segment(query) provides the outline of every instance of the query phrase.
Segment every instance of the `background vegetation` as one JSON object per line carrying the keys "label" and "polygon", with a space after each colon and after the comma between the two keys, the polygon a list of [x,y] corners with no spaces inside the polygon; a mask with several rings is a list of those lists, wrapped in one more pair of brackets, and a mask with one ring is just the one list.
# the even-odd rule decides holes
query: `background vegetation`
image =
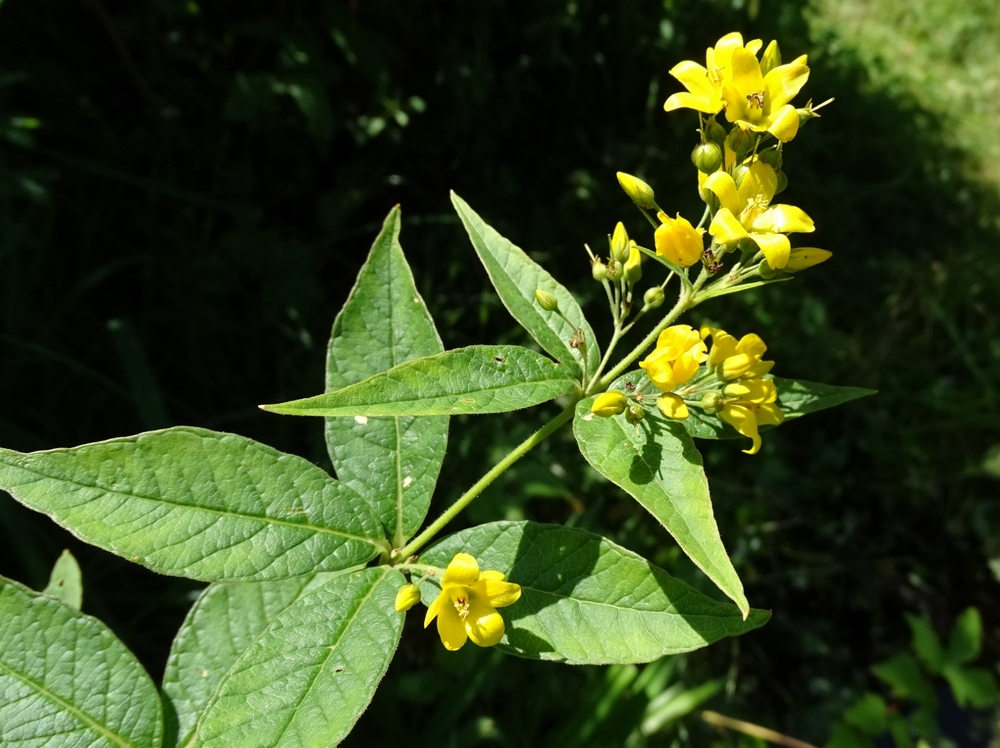
{"label": "background vegetation", "polygon": [[[641,668],[569,669],[466,648],[454,655],[415,629],[353,738],[355,743],[579,745],[737,744],[739,739],[692,718],[678,725],[670,718],[681,697],[820,744],[862,690],[880,690],[868,667],[909,646],[904,612],[924,615],[942,632],[970,604],[984,614],[984,664],[1000,661],[1000,411],[999,114],[1000,14],[988,0],[939,5],[932,0],[798,3],[793,0],[481,2],[238,2],[4,0],[0,22],[0,445],[21,450],[66,446],[181,423],[237,432],[324,462],[321,423],[266,415],[254,406],[320,392],[326,337],[382,219],[392,204],[403,205],[403,245],[448,348],[486,341],[525,342],[495,297],[447,201],[450,188],[593,305],[595,327],[603,310],[581,244],[598,248],[619,218],[637,235],[646,230],[615,182],[618,169],[650,180],[665,208],[700,216],[688,154],[694,143],[694,114],[665,115],[661,102],[679,86],[665,73],[677,60],[696,59],[727,30],[780,41],[786,57],[809,52],[812,73],[805,95],[837,101],[800,133],[787,154],[788,199],[814,216],[816,245],[834,250],[834,260],[782,286],[709,303],[690,319],[764,336],[783,376],[876,388],[880,395],[770,432],[761,455],[747,458],[731,443],[704,444],[719,525],[754,605],[775,611],[768,627],[731,643]],[[161,577],[86,546],[9,500],[0,500],[0,573],[40,588],[60,550],[69,546],[84,565],[85,610],[107,621],[158,678],[173,634],[197,592],[194,583]],[[471,509],[475,521],[523,516],[598,529],[711,594],[711,587],[637,506],[584,467],[566,432],[507,476]],[[437,500],[444,505],[532,428],[543,412],[456,421]],[[996,715],[947,711],[948,734],[961,745],[987,745]]]}

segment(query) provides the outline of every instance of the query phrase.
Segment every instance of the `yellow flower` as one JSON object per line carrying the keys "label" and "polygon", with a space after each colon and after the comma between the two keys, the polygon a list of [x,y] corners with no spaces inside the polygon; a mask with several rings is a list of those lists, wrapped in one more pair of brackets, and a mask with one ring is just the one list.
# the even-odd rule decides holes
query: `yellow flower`
{"label": "yellow flower", "polygon": [[722,83],[722,92],[727,120],[743,128],[758,132],[769,132],[782,142],[790,141],[797,133],[799,125],[799,116],[794,107],[788,103],[799,91],[808,79],[809,69],[806,64],[807,56],[803,55],[788,64],[775,66],[764,75],[754,52],[743,48],[735,48],[730,55],[730,75]]}
{"label": "yellow flower", "polygon": [[676,219],[672,219],[661,211],[657,214],[662,224],[657,228],[654,234],[654,240],[657,254],[684,268],[692,266],[700,260],[704,249],[704,243],[702,237],[705,229],[695,229],[691,223],[678,214]]}
{"label": "yellow flower", "polygon": [[621,391],[612,390],[599,395],[595,400],[591,408],[591,412],[602,417],[609,417],[620,414],[625,410],[628,401],[625,395]]}
{"label": "yellow flower", "polygon": [[438,632],[446,649],[453,651],[460,649],[469,638],[480,647],[492,646],[498,643],[504,635],[505,625],[496,608],[508,606],[517,601],[522,593],[519,585],[504,581],[504,575],[497,571],[480,571],[476,558],[466,553],[458,553],[449,564],[441,580],[442,589],[440,594],[428,608],[424,623],[425,629],[436,617]]}
{"label": "yellow flower", "polygon": [[706,67],[692,61],[681,61],[668,72],[687,88],[687,92],[675,93],[668,98],[664,105],[665,111],[671,111],[681,108],[689,108],[709,114],[716,114],[724,107],[723,88],[732,76],[731,61],[736,50],[745,50],[753,57],[763,44],[760,40],[751,41],[744,46],[742,35],[736,31],[721,38],[714,47],[706,51]]}
{"label": "yellow flower", "polygon": [[723,390],[725,401],[719,414],[722,419],[731,425],[741,434],[752,439],[752,448],[742,451],[752,455],[759,451],[762,441],[758,431],[759,425],[779,425],[784,419],[784,414],[776,404],[777,391],[773,381],[753,378],[727,384]]}
{"label": "yellow flower", "polygon": [[731,246],[743,239],[752,239],[763,253],[770,267],[776,270],[781,269],[787,264],[791,249],[787,233],[815,231],[813,221],[805,212],[795,206],[785,205],[770,205],[777,187],[777,174],[766,162],[754,161],[738,186],[731,175],[722,171],[710,175],[705,181],[705,188],[717,196],[721,206],[710,223],[709,232],[720,244]]}
{"label": "yellow flower", "polygon": [[683,399],[678,395],[671,393],[664,393],[658,397],[656,404],[660,412],[667,418],[677,420],[683,420],[689,417],[690,413]]}
{"label": "yellow flower", "polygon": [[407,611],[420,601],[421,596],[419,588],[414,584],[405,584],[398,592],[395,601],[395,610],[401,612]]}
{"label": "yellow flower", "polygon": [[639,363],[651,381],[663,392],[669,392],[693,378],[699,366],[707,357],[707,348],[698,332],[688,325],[678,325],[666,328],[658,337],[656,348],[648,357]]}
{"label": "yellow flower", "polygon": [[742,378],[758,378],[769,372],[773,368],[774,362],[760,360],[767,349],[762,339],[754,333],[747,334],[737,341],[735,337],[721,329],[703,326],[700,333],[703,338],[713,337],[713,344],[708,356],[708,368],[716,368],[719,378],[724,381]]}

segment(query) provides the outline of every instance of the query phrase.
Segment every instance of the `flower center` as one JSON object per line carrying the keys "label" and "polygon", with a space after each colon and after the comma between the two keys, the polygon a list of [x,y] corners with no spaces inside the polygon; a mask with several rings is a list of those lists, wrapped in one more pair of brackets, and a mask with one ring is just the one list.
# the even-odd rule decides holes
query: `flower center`
{"label": "flower center", "polygon": [[753,92],[745,96],[748,102],[748,107],[752,109],[755,108],[762,109],[764,105],[764,91],[757,92]]}
{"label": "flower center", "polygon": [[453,599],[453,603],[461,620],[465,621],[469,615],[470,605],[467,597],[463,596],[457,596]]}

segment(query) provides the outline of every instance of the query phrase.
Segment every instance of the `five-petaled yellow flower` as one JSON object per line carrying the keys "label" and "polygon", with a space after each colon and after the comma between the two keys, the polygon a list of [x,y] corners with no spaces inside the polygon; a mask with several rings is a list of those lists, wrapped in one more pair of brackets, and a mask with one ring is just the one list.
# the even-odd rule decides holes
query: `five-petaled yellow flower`
{"label": "five-petaled yellow flower", "polygon": [[722,245],[733,246],[743,239],[752,239],[762,252],[770,267],[775,270],[782,269],[788,262],[791,250],[790,241],[785,234],[798,232],[807,233],[814,231],[813,221],[803,210],[791,205],[770,205],[777,187],[777,175],[772,167],[760,161],[754,161],[738,186],[730,174],[722,171],[711,174],[705,181],[705,188],[719,197],[720,207],[709,226],[709,233]]}
{"label": "five-petaled yellow flower", "polygon": [[674,66],[669,72],[687,88],[687,92],[674,93],[665,101],[664,108],[667,112],[682,108],[688,108],[709,114],[716,114],[726,105],[723,96],[723,87],[732,77],[731,63],[735,50],[745,50],[753,57],[762,45],[761,40],[754,40],[744,45],[742,36],[738,31],[723,36],[714,47],[706,49],[706,67],[692,61],[683,61]]}
{"label": "five-petaled yellow flower", "polygon": [[425,629],[436,617],[438,632],[446,649],[453,651],[460,649],[469,638],[477,645],[485,647],[497,644],[504,635],[505,627],[503,619],[495,608],[508,606],[517,601],[521,594],[520,585],[504,581],[504,574],[498,571],[480,571],[478,563],[474,557],[466,553],[458,553],[449,564],[441,580],[442,592],[428,608],[424,623]]}
{"label": "five-petaled yellow flower", "polygon": [[660,210],[658,217],[662,225],[655,230],[654,237],[655,246],[657,255],[663,256],[675,264],[683,268],[692,266],[701,259],[704,248],[704,242],[702,238],[705,229],[696,229],[689,221],[677,214],[677,218],[671,218]]}
{"label": "five-petaled yellow flower", "polygon": [[744,48],[735,48],[730,56],[731,75],[723,84],[722,98],[725,102],[726,119],[742,128],[758,132],[768,132],[783,142],[790,141],[797,133],[799,125],[799,116],[795,108],[789,103],[799,91],[808,79],[809,69],[806,64],[807,56],[803,55],[789,64],[775,66],[765,76],[754,52]]}

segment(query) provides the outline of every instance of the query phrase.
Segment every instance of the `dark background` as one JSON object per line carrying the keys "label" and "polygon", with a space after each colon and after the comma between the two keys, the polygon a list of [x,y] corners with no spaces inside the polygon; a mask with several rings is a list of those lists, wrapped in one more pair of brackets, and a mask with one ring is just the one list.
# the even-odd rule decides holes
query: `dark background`
{"label": "dark background", "polygon": [[[581,245],[600,248],[619,219],[637,236],[648,230],[615,182],[618,169],[644,176],[666,210],[700,216],[689,157],[698,120],[689,110],[665,115],[661,102],[680,86],[665,73],[681,58],[704,62],[704,49],[729,30],[780,41],[785,60],[809,52],[812,75],[799,101],[837,97],[786,149],[787,201],[808,211],[818,227],[808,242],[834,251],[834,259],[784,285],[709,302],[687,319],[763,336],[782,376],[875,388],[879,395],[770,431],[760,455],[747,457],[734,442],[702,442],[718,520],[753,605],[775,611],[766,628],[682,659],[675,678],[690,685],[722,676],[730,686],[709,705],[818,743],[861,690],[880,688],[866,668],[909,645],[904,613],[924,614],[942,631],[968,605],[980,607],[985,623],[985,664],[1000,657],[1000,598],[987,561],[1000,555],[997,471],[986,463],[1000,449],[997,192],[970,175],[969,156],[948,144],[946,123],[906,95],[871,85],[870,73],[835,33],[812,32],[797,2],[499,2],[178,2],[174,0],[5,0],[0,18],[0,446],[21,450],[57,448],[181,423],[233,431],[326,464],[321,422],[266,415],[254,406],[320,392],[328,331],[387,212],[397,202],[403,209],[402,243],[446,346],[527,341],[495,297],[447,199],[451,188],[586,302],[599,335],[611,328]],[[572,731],[615,671],[525,662],[470,648],[448,656],[416,621],[356,738],[437,744],[582,742]],[[198,585],[157,575],[80,544],[43,517],[0,499],[0,573],[40,588],[61,549],[69,546],[84,567],[85,610],[108,623],[159,679],[170,643]],[[572,522],[604,533],[713,595],[714,591],[640,508],[585,467],[567,430],[512,470],[469,511],[466,522],[515,517]],[[444,506],[549,414],[544,407],[527,413],[456,420],[435,506]],[[626,693],[600,729],[612,746],[635,724]],[[694,722],[675,739],[705,746],[708,728]]]}

